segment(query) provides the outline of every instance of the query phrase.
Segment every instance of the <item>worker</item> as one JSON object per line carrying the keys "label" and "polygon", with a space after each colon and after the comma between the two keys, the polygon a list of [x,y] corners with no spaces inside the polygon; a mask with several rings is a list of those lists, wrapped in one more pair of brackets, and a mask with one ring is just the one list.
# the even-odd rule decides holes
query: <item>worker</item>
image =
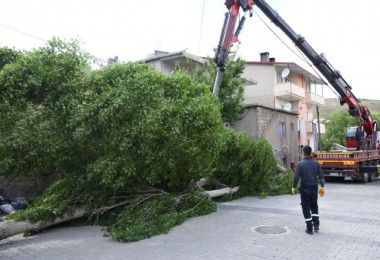
{"label": "worker", "polygon": [[319,223],[318,200],[318,177],[320,182],[321,187],[319,191],[320,196],[324,196],[325,191],[324,188],[324,179],[322,171],[320,166],[318,162],[311,158],[312,148],[307,145],[302,148],[303,154],[303,160],[297,163],[296,168],[296,172],[294,176],[292,189],[292,193],[294,196],[299,179],[301,179],[300,191],[301,203],[302,209],[306,224],[306,233],[312,235],[313,233],[313,227],[315,232],[319,232],[320,221]]}

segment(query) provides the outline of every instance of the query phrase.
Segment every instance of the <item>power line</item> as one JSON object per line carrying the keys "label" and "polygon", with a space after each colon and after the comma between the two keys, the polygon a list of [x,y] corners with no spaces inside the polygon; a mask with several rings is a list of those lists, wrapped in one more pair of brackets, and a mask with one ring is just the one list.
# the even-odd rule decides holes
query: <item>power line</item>
{"label": "power line", "polygon": [[276,32],[261,18],[255,10],[254,11],[255,13],[264,24],[278,39],[292,52],[299,58],[305,62],[307,63],[307,60],[304,60],[304,58],[300,56],[288,45],[287,44],[284,40],[282,40],[280,36],[276,34]]}
{"label": "power line", "polygon": [[255,13],[264,24],[280,41],[295,55],[301,60],[310,66],[312,69],[317,75],[322,82],[326,84],[333,93],[339,97],[339,96],[335,90],[328,84],[325,81],[320,74],[315,68],[313,64],[308,61],[310,60],[308,60],[297,46],[295,46],[298,51],[300,54],[300,55],[295,52],[285,41],[281,39],[281,38],[258,14],[254,9],[254,11]]}
{"label": "power line", "polygon": [[41,41],[46,42],[48,41],[39,37],[25,32],[14,28],[3,24],[0,24],[0,26],[1,26],[10,30],[23,34],[36,39],[40,40]]}
{"label": "power line", "polygon": [[[42,38],[31,34],[14,28],[3,24],[0,24],[0,26],[5,28],[25,35],[39,40],[44,42],[47,43],[48,41]],[[104,60],[96,57],[95,56],[91,56],[98,61],[100,61],[102,63],[106,63],[108,62]]]}

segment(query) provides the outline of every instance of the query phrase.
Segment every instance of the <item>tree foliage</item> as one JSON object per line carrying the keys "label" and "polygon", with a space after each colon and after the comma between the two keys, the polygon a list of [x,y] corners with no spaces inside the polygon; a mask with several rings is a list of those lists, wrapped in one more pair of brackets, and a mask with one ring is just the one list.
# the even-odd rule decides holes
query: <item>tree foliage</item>
{"label": "tree foliage", "polygon": [[[223,122],[229,122],[231,123],[239,119],[244,110],[242,105],[244,90],[244,81],[241,77],[244,71],[245,65],[245,61],[239,58],[234,61],[233,57],[227,62],[227,67],[222,80],[220,88],[219,97],[221,104],[222,104],[221,111]],[[197,68],[192,74],[194,80],[200,82],[204,83],[210,86],[210,90],[212,91],[214,85],[217,69],[217,67],[213,60],[214,59],[206,59],[202,67]]]}
{"label": "tree foliage", "polygon": [[86,86],[91,86],[92,93],[87,98],[86,104],[80,106],[72,121],[73,137],[76,144],[80,145],[80,149],[87,151],[86,158],[81,157],[80,163],[91,162],[86,170],[91,178],[99,178],[100,182],[118,189],[137,187],[147,184],[152,185],[158,185],[166,189],[180,190],[191,181],[208,175],[211,170],[211,164],[217,156],[221,144],[221,135],[222,127],[217,99],[210,93],[205,85],[193,83],[190,78],[182,73],[175,73],[169,76],[158,73],[146,65],[142,64],[122,64],[109,67],[93,73],[82,82]]}
{"label": "tree foliage", "polygon": [[26,53],[1,70],[0,77],[0,115],[1,119],[0,126],[1,133],[0,140],[0,172],[7,177],[15,178],[27,175],[34,175],[37,171],[50,173],[56,170],[64,170],[65,156],[70,149],[68,139],[69,134],[66,127],[71,113],[76,110],[76,96],[81,95],[75,84],[84,76],[88,68],[87,63],[88,56],[81,52],[76,42],[67,43],[55,38],[44,47],[31,52]]}
{"label": "tree foliage", "polygon": [[268,191],[271,184],[271,177],[275,172],[277,164],[276,160],[273,155],[272,149],[269,143],[263,139],[253,140],[244,132],[236,133],[226,128],[225,134],[226,138],[226,142],[220,155],[217,167],[213,176],[221,182],[230,186],[241,186],[241,193],[245,194],[257,194]]}
{"label": "tree foliage", "polygon": [[12,63],[23,55],[24,54],[20,51],[13,49],[5,47],[1,47],[3,48],[0,48],[0,71],[2,70],[5,65],[10,64]]}
{"label": "tree foliage", "polygon": [[345,145],[345,135],[348,128],[352,126],[360,125],[359,120],[355,117],[350,116],[347,111],[340,110],[336,113],[332,115],[327,119],[325,123],[326,127],[326,132],[322,138],[322,144],[323,150],[330,150],[334,143]]}
{"label": "tree foliage", "polygon": [[210,166],[217,156],[221,141],[220,133],[222,128],[218,102],[206,86],[198,83],[194,84],[188,76],[178,73],[169,76],[158,73],[145,64],[124,64],[112,66],[87,74],[76,48],[71,45],[64,46],[65,52],[60,51],[61,43],[41,49],[21,58],[3,71],[0,80],[0,89],[4,104],[9,104],[8,108],[16,108],[22,117],[14,118],[13,127],[8,129],[7,142],[3,139],[1,152],[3,160],[1,171],[8,176],[21,173],[41,171],[45,172],[60,171],[83,174],[115,189],[136,188],[146,184],[164,186],[169,189],[182,189],[184,184],[206,175],[211,171]]}

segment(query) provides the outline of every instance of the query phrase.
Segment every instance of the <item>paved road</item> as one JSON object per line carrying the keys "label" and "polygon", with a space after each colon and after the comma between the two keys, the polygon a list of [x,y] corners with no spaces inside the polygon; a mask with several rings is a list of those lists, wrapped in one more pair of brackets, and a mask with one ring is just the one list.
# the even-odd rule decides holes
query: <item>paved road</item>
{"label": "paved road", "polygon": [[[263,199],[247,197],[235,201],[218,204],[218,211],[210,215],[194,218],[171,230],[169,234],[156,236],[142,241],[126,244],[117,243],[104,236],[101,227],[76,227],[54,228],[28,238],[19,235],[0,241],[0,259],[44,259],[48,260],[61,259],[163,259],[322,259],[380,259],[380,178],[372,183],[363,184],[350,181],[343,183],[326,183],[326,197],[319,199],[321,226],[320,232],[310,236],[304,232],[305,227],[298,196],[287,195],[270,197]],[[257,232],[261,226],[267,234]],[[279,235],[280,231],[287,231]]]}

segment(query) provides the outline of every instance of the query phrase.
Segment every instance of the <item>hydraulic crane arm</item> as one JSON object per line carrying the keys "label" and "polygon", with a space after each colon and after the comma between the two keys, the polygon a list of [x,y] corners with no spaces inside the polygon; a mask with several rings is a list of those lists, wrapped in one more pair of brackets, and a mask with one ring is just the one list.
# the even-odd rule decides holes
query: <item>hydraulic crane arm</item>
{"label": "hydraulic crane arm", "polygon": [[225,3],[230,12],[226,16],[220,40],[215,58],[218,67],[218,71],[214,87],[214,94],[218,95],[220,83],[225,69],[230,48],[233,43],[237,41],[237,37],[244,22],[244,16],[240,21],[239,26],[235,34],[233,34],[234,27],[240,6],[245,11],[249,10],[252,14],[252,6],[255,5],[277,26],[289,37],[323,75],[340,96],[340,102],[342,106],[345,102],[349,108],[349,115],[359,117],[362,126],[367,136],[366,144],[368,149],[375,149],[377,140],[377,123],[372,117],[367,107],[361,104],[352,92],[351,87],[341,75],[339,71],[335,70],[323,55],[319,55],[302,36],[298,35],[280,16],[277,12],[270,7],[264,0],[254,0],[239,1],[230,0]]}
{"label": "hydraulic crane arm", "polygon": [[238,36],[240,33],[246,19],[244,15],[241,19],[237,28],[235,32],[235,27],[239,14],[240,7],[245,12],[249,10],[251,17],[252,15],[253,0],[226,0],[225,4],[228,10],[225,14],[225,18],[219,41],[214,60],[217,65],[218,69],[216,78],[213,90],[213,93],[218,97],[220,86],[224,72],[226,68],[229,54],[231,48],[234,43],[238,41]]}

